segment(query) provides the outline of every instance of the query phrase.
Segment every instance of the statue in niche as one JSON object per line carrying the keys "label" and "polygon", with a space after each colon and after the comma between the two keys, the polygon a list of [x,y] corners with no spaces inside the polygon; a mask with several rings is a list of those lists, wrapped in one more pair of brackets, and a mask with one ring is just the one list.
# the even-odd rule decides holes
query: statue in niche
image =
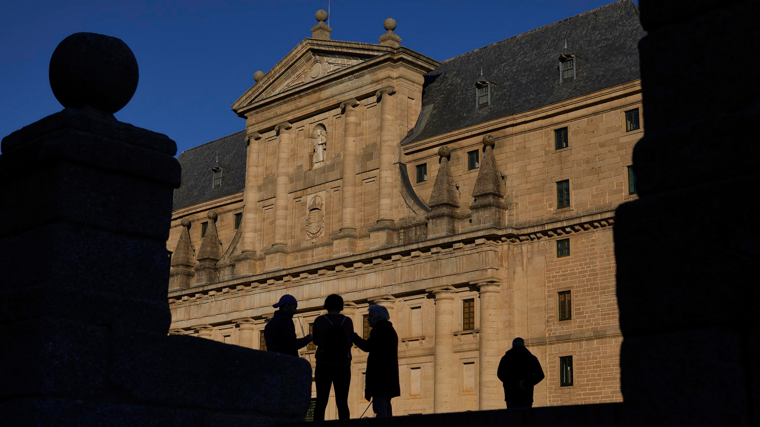
{"label": "statue in niche", "polygon": [[314,143],[312,160],[313,164],[313,168],[317,168],[323,166],[325,161],[326,155],[326,129],[321,125],[317,125],[313,131],[313,137]]}
{"label": "statue in niche", "polygon": [[324,228],[324,220],[323,203],[322,199],[319,195],[315,195],[308,204],[308,213],[306,223],[306,231],[308,238],[313,239],[322,235]]}

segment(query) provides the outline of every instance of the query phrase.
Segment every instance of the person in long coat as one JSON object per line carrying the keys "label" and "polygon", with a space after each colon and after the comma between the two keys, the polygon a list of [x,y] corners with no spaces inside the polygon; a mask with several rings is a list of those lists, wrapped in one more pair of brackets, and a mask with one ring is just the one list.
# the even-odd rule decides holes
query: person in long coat
{"label": "person in long coat", "polygon": [[525,347],[523,339],[518,337],[513,340],[512,349],[508,350],[502,358],[499,365],[497,375],[499,379],[503,382],[506,403],[508,408],[528,408],[532,407],[534,386],[544,379],[544,374],[538,359]]}
{"label": "person in long coat", "polygon": [[398,359],[398,336],[392,324],[389,320],[390,316],[386,308],[375,304],[369,308],[368,320],[372,329],[368,340],[364,340],[357,333],[353,333],[353,343],[362,350],[369,353],[367,361],[366,376],[365,399],[373,401],[373,410],[378,418],[391,417],[392,413],[391,399],[400,395]]}

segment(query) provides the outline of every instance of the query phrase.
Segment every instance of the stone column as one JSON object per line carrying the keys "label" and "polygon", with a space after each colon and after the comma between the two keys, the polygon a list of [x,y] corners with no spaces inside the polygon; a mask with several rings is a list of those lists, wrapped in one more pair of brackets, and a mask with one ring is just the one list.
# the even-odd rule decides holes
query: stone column
{"label": "stone column", "polygon": [[458,369],[453,349],[455,339],[454,334],[454,306],[455,288],[448,286],[430,290],[435,298],[435,348],[434,363],[435,367],[434,380],[434,413],[453,412],[457,407],[458,392],[457,381]]}
{"label": "stone column", "polygon": [[341,108],[344,112],[344,125],[345,123],[343,158],[342,210],[341,227],[333,245],[333,256],[350,255],[356,251],[356,240],[357,230],[355,217],[356,195],[356,161],[359,118],[355,108],[359,106],[358,100],[352,98],[341,103]]}
{"label": "stone column", "polygon": [[499,300],[500,296],[500,281],[493,279],[474,284],[478,287],[480,293],[479,362],[479,410],[503,409],[503,397],[501,384],[496,375],[501,356],[499,345],[499,326],[502,319]]}
{"label": "stone column", "polygon": [[290,151],[292,140],[292,125],[286,121],[277,125],[275,128],[279,138],[276,183],[274,244],[265,251],[266,259],[266,270],[269,271],[285,268],[286,264],[288,215],[287,216],[288,204],[288,188],[290,176]]}
{"label": "stone column", "polygon": [[374,249],[386,246],[394,242],[395,232],[395,227],[392,210],[394,173],[393,168],[394,162],[398,160],[396,156],[397,133],[396,118],[395,88],[390,86],[377,90],[376,97],[381,98],[380,149],[380,166],[378,180],[379,186],[378,209],[378,219],[376,223],[371,229],[371,248]]}
{"label": "stone column", "polygon": [[213,339],[213,327],[209,325],[202,325],[195,328],[198,332],[198,337],[208,339],[210,340]]}
{"label": "stone column", "polygon": [[257,204],[258,198],[258,188],[260,180],[260,161],[263,149],[260,145],[261,136],[257,131],[248,136],[247,161],[244,197],[244,216],[242,226],[242,245],[241,254],[233,258],[235,276],[247,275],[256,273],[256,257],[260,250],[256,233],[256,229],[260,224],[261,219]]}
{"label": "stone column", "polygon": [[235,321],[239,331],[239,345],[248,348],[254,348],[254,342],[255,324],[253,319],[249,318],[242,318]]}

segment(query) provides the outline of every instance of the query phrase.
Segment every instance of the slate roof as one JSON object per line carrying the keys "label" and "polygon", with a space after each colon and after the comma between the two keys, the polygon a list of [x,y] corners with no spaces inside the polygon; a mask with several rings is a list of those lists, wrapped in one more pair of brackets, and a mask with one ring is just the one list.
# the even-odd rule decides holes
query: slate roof
{"label": "slate roof", "polygon": [[[245,138],[247,132],[241,131],[222,138],[182,152],[178,158],[182,168],[181,186],[174,193],[174,202],[173,209],[176,210],[243,191],[245,186],[247,144]],[[212,169],[217,163],[218,155],[218,164],[222,169],[222,183],[219,188],[213,189],[213,174]]]}
{"label": "slate roof", "polygon": [[[401,144],[406,144],[502,117],[512,115],[635,80],[640,77],[637,43],[646,34],[640,24],[638,9],[631,0],[621,0],[611,4],[469,52],[445,61],[437,68],[426,75],[422,98],[423,108],[416,126]],[[475,83],[480,77],[481,69],[489,81],[496,83],[489,107],[479,109],[475,108]],[[576,80],[559,84],[559,56],[564,53],[578,55]]]}

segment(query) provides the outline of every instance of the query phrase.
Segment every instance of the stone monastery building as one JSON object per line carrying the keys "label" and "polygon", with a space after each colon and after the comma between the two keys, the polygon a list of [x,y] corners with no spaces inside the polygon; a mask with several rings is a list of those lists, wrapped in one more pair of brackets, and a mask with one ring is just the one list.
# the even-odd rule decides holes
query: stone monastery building
{"label": "stone monastery building", "polygon": [[[172,254],[169,293],[173,334],[192,335],[257,349],[264,349],[263,328],[275,310],[271,306],[286,292],[300,300],[295,330],[306,335],[329,293],[341,294],[359,334],[368,335],[367,310],[373,303],[387,307],[399,336],[401,397],[394,399],[394,412],[399,415],[504,408],[504,394],[496,373],[500,358],[518,335],[538,358],[547,377],[535,390],[535,406],[621,401],[619,365],[620,334],[615,289],[615,267],[612,230],[616,206],[636,197],[631,150],[643,133],[637,41],[643,36],[636,5],[629,0],[623,0],[440,62],[402,46],[393,19],[386,20],[378,45],[332,40],[324,11],[319,13],[311,33],[267,73],[255,72],[255,82],[231,107],[246,123],[245,130],[181,153],[182,184],[175,194],[172,227],[168,247]],[[362,396],[366,354],[355,348],[349,405],[357,418],[368,405]],[[304,348],[302,356],[314,362],[313,347]],[[336,418],[334,404],[329,404],[327,418]]]}

